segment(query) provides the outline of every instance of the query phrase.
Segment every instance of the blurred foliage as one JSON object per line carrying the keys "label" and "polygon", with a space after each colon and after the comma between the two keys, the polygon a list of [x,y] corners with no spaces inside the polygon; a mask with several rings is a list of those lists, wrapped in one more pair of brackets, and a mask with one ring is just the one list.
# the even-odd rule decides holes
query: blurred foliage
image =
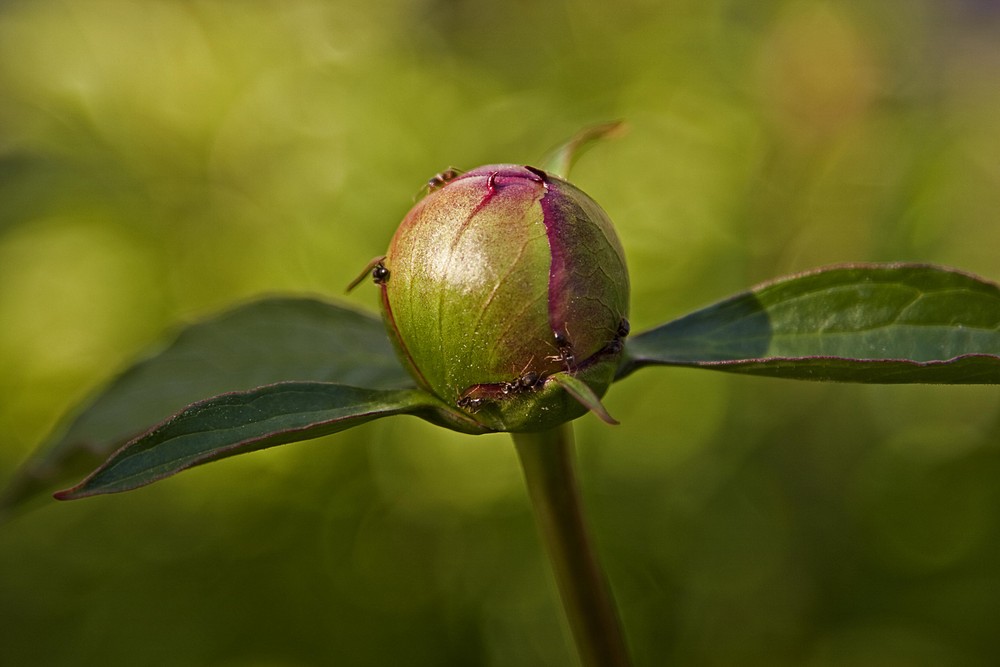
{"label": "blurred foliage", "polygon": [[[990,0],[878,2],[640,0],[482,3],[465,0],[380,1],[6,0],[0,11],[0,482],[57,422],[59,416],[174,324],[262,293],[291,292],[334,296],[386,242],[427,178],[441,169],[501,161],[530,163],[585,124],[624,117],[631,131],[581,159],[574,177],[616,220],[633,273],[633,330],[638,331],[776,275],[839,261],[932,260],[1000,279],[1000,118],[1000,8]],[[1000,652],[994,621],[1000,614],[1000,404],[993,388],[817,386],[678,370],[647,370],[614,387],[606,403],[623,425],[612,429],[587,416],[577,426],[585,495],[639,665],[988,665]],[[293,667],[320,665],[556,665],[569,657],[550,573],[541,553],[509,438],[459,436],[404,417],[327,438],[208,466],[129,495],[42,506],[0,526],[0,653],[5,664],[40,665],[190,665]],[[360,288],[348,301],[374,307],[373,293]]]}

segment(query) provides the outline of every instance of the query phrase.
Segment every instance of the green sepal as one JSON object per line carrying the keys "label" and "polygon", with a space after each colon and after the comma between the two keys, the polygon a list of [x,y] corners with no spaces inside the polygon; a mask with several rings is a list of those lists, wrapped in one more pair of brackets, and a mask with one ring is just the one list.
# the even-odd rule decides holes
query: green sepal
{"label": "green sepal", "polygon": [[620,424],[609,413],[598,397],[586,383],[569,373],[559,373],[551,376],[550,380],[562,387],[569,395],[583,406],[608,424],[615,425]]}

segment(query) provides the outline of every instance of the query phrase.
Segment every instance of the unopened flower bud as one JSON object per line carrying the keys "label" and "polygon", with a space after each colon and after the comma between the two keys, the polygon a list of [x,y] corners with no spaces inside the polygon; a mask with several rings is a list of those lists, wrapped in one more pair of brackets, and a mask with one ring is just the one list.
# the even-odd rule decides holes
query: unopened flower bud
{"label": "unopened flower bud", "polygon": [[515,165],[490,165],[460,175],[452,169],[428,183],[429,192],[406,216],[392,239],[387,255],[375,267],[372,275],[380,286],[383,317],[399,355],[419,384],[487,430],[510,431],[542,430],[579,416],[596,407],[580,396],[589,392],[596,405],[614,378],[628,327],[629,282],[623,252],[608,216],[590,197],[566,181],[535,168]]}

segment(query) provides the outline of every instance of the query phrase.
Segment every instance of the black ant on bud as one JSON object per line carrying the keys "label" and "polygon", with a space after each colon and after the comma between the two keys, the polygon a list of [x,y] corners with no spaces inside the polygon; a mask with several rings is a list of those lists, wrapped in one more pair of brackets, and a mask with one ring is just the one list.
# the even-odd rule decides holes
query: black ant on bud
{"label": "black ant on bud", "polygon": [[628,336],[630,332],[630,324],[626,317],[622,317],[618,326],[617,333],[618,338],[624,338]]}
{"label": "black ant on bud", "polygon": [[372,268],[371,274],[373,282],[377,284],[384,284],[388,280],[390,273],[388,269],[380,262]]}
{"label": "black ant on bud", "polygon": [[421,197],[437,190],[465,172],[453,167],[449,167],[431,177],[421,189],[417,196]]}
{"label": "black ant on bud", "polygon": [[614,338],[605,345],[602,352],[609,354],[618,354],[624,347],[624,340],[628,335],[630,331],[630,325],[627,319],[623,317],[620,321],[615,334]]}
{"label": "black ant on bud", "polygon": [[359,285],[370,272],[372,279],[375,284],[381,285],[387,282],[391,273],[384,265],[385,256],[380,256],[372,259],[361,272],[348,286],[346,291],[349,292]]}
{"label": "black ant on bud", "polygon": [[519,375],[510,381],[486,384],[477,384],[470,387],[463,392],[456,402],[457,406],[474,412],[480,408],[485,401],[497,402],[508,396],[519,394],[528,391],[533,391],[539,387],[543,378],[535,371],[523,371]]}
{"label": "black ant on bud", "polygon": [[567,370],[571,370],[575,364],[575,355],[572,345],[566,336],[562,333],[558,331],[554,333],[554,339],[555,345],[559,353],[545,358],[554,361],[560,361],[565,365]]}

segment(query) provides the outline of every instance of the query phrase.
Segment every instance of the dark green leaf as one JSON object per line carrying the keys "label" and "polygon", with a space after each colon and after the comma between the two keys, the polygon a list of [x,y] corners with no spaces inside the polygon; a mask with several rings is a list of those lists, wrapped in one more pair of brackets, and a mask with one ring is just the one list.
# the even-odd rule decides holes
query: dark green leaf
{"label": "dark green leaf", "polygon": [[314,299],[273,297],[250,303],[183,328],[173,341],[130,367],[80,408],[67,426],[48,440],[24,463],[0,502],[0,509],[12,506],[41,491],[48,491],[89,471],[125,442],[189,404],[206,397],[288,380],[324,381],[370,388],[405,388],[413,383],[397,360],[379,318]]}
{"label": "dark green leaf", "polygon": [[437,400],[421,390],[374,390],[329,383],[305,382],[288,382],[261,387],[250,391],[225,394],[193,404],[116,452],[93,473],[76,487],[56,494],[59,499],[72,499],[133,489],[159,480],[196,465],[274,446],[331,434],[377,418],[395,414],[431,411],[438,405]]}
{"label": "dark green leaf", "polygon": [[925,265],[895,264],[891,265],[853,265],[833,267],[777,280],[628,339],[619,379],[646,365],[690,366],[795,379],[881,383],[1000,383],[1000,290],[997,285],[956,270]]}

